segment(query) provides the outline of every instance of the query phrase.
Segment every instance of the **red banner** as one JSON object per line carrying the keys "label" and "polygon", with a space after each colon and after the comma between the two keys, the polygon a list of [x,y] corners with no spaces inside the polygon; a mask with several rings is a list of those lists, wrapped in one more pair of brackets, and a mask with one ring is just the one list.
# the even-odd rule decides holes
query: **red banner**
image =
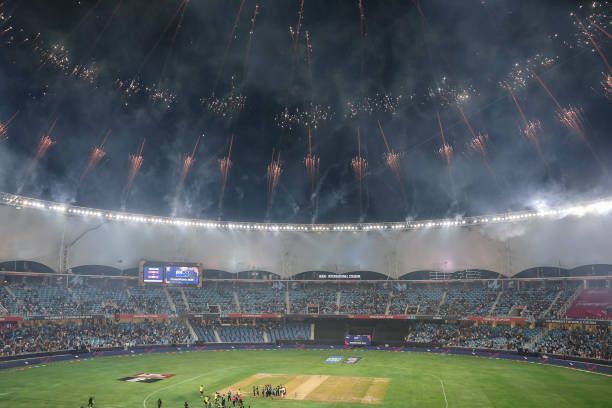
{"label": "red banner", "polygon": [[23,318],[19,316],[0,316],[0,322],[18,322],[23,320]]}
{"label": "red banner", "polygon": [[506,317],[472,316],[468,316],[468,320],[476,322],[499,323],[505,324],[520,323],[524,323],[526,320],[526,318],[520,317]]}

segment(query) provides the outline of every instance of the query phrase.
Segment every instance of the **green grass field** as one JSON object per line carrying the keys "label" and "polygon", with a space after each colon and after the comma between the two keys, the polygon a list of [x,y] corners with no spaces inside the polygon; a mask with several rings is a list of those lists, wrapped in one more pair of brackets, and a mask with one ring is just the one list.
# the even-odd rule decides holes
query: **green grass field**
{"label": "green grass field", "polygon": [[[383,402],[377,405],[349,403],[278,400],[270,401],[247,397],[246,404],[254,408],[279,407],[307,408],[324,407],[484,407],[610,407],[612,403],[612,378],[605,376],[557,367],[503,360],[420,353],[405,353],[370,351],[273,350],[267,351],[212,351],[173,353],[161,353],[120,357],[104,357],[77,362],[63,362],[25,369],[0,370],[0,407],[12,408],[49,407],[78,407],[86,404],[89,395],[94,395],[97,408],[124,407],[154,407],[159,396],[164,401],[163,407],[182,407],[185,400],[189,401],[191,407],[199,407],[198,386],[203,383],[207,391],[219,390],[259,373],[291,375],[321,375],[355,377],[377,377],[389,379]],[[153,383],[133,383],[118,380],[140,372],[175,374],[171,378]],[[357,365],[325,364],[323,360],[332,355],[355,356],[363,357]],[[251,388],[241,390],[248,394]]]}

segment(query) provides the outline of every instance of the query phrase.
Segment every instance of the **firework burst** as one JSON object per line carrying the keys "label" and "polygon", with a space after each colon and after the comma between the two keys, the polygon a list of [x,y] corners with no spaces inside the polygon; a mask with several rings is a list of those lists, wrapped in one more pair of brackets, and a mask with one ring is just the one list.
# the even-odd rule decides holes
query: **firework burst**
{"label": "firework burst", "polygon": [[106,133],[102,141],[99,145],[94,146],[90,153],[88,161],[80,176],[80,182],[93,170],[95,169],[100,162],[105,156],[106,152],[104,148],[105,143],[111,132],[110,128]]}
{"label": "firework burst", "polygon": [[279,183],[282,170],[280,159],[280,153],[273,152],[271,161],[267,167],[267,184],[269,203],[269,207],[272,202]]}
{"label": "firework burst", "polygon": [[140,144],[138,149],[136,153],[129,155],[129,169],[126,187],[126,191],[129,192],[137,175],[139,171],[142,166],[144,160],[143,156],[143,152],[146,139],[143,139]]}
{"label": "firework burst", "polygon": [[282,113],[275,115],[275,121],[278,126],[283,129],[290,129],[296,126],[316,129],[324,122],[331,120],[333,116],[333,112],[330,106],[326,106],[309,102],[303,109],[297,108],[294,110],[289,110],[289,108],[285,108]]}
{"label": "firework burst", "polygon": [[477,152],[482,156],[484,160],[488,160],[487,146],[488,140],[488,135],[479,133],[472,138],[469,142],[469,147],[473,150]]}
{"label": "firework burst", "polygon": [[39,161],[46,153],[56,142],[52,139],[51,135],[56,124],[57,118],[52,124],[48,131],[44,134],[43,134],[39,140],[36,151],[34,157],[34,162]]}
{"label": "firework burst", "polygon": [[222,186],[222,190],[224,190],[228,180],[231,168],[232,168],[233,164],[231,157],[233,145],[234,136],[232,135],[230,139],[230,142],[227,156],[226,156],[219,160],[219,167],[221,176]]}
{"label": "firework burst", "polygon": [[452,146],[446,142],[446,140],[439,112],[437,112],[437,118],[440,132],[441,140],[442,144],[438,150],[438,154],[446,163],[449,171],[451,167],[454,150]]}
{"label": "firework burst", "polygon": [[572,106],[566,107],[561,106],[561,105],[552,92],[545,83],[540,76],[538,76],[534,71],[533,76],[546,92],[557,107],[556,113],[559,121],[563,125],[578,136],[590,149],[590,145],[586,137],[581,109]]}
{"label": "firework burst", "polygon": [[580,138],[584,141],[586,141],[586,137],[583,118],[582,117],[582,109],[570,106],[565,108],[561,108],[557,111],[557,115],[559,122],[566,127],[571,130]]}
{"label": "firework burst", "polygon": [[347,118],[355,118],[364,115],[370,115],[378,113],[387,113],[396,114],[400,107],[403,98],[403,94],[397,94],[377,92],[377,93],[371,96],[364,96],[349,100],[345,103],[344,110],[344,116]]}
{"label": "firework burst", "polygon": [[315,181],[318,175],[320,160],[316,155],[312,153],[312,142],[311,131],[309,127],[308,132],[308,151],[306,155],[303,160],[308,176],[311,182],[311,191],[314,190]]}
{"label": "firework burst", "polygon": [[351,167],[353,171],[354,175],[356,179],[359,183],[360,187],[366,175],[368,164],[366,158],[362,156],[361,147],[360,134],[360,130],[358,127],[357,132],[358,154],[352,158],[351,163]]}
{"label": "firework burst", "polygon": [[183,155],[182,165],[179,182],[179,186],[183,185],[185,180],[192,168],[195,162],[195,157],[197,153],[200,144],[201,136],[199,136],[196,140],[193,148],[191,153]]}
{"label": "firework burst", "polygon": [[400,163],[401,159],[400,154],[391,149],[379,119],[377,122],[381,136],[384,142],[385,147],[384,160],[386,165],[393,173],[398,180],[400,180]]}
{"label": "firework burst", "polygon": [[207,111],[221,119],[231,121],[234,117],[236,115],[240,113],[244,107],[246,102],[246,97],[239,92],[235,85],[234,77],[232,75],[232,84],[228,95],[220,97],[215,96],[214,94],[207,98],[202,98],[201,101]]}
{"label": "firework burst", "polygon": [[3,138],[8,138],[8,127],[13,120],[14,120],[18,113],[19,112],[15,112],[9,119],[3,122],[0,122],[0,140],[5,139]]}

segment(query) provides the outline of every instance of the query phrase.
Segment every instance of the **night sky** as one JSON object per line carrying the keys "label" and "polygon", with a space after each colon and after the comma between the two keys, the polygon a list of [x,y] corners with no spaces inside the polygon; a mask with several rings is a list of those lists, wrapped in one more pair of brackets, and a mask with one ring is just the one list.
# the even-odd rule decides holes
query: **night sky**
{"label": "night sky", "polygon": [[[364,0],[362,20],[358,0],[304,0],[302,22],[297,26],[300,1],[245,0],[240,13],[241,0],[86,0],[82,1],[6,0],[0,3],[0,121],[6,122],[17,112],[0,143],[0,190],[85,206],[156,214],[242,221],[307,222],[395,221],[500,212],[610,195],[612,83],[604,57],[612,61],[611,2],[548,0]],[[303,163],[308,147],[308,125],[305,120],[281,128],[282,111],[303,111],[316,104],[327,114],[315,126],[311,123],[312,151],[321,161],[313,184]],[[557,117],[558,106],[533,76],[538,75],[562,107],[580,109],[584,132],[566,127]],[[244,107],[225,117],[206,108],[211,98],[226,100],[230,96],[244,96]],[[234,134],[231,168],[221,206],[219,159],[227,155],[230,135]],[[521,132],[525,124],[504,84],[510,84],[527,120],[541,125],[535,141]],[[143,164],[128,189],[129,157],[144,139]],[[271,195],[265,171],[274,154],[280,155],[281,176]],[[358,153],[357,128],[361,139],[361,153],[368,163],[360,188],[350,163]],[[84,175],[92,147],[101,144],[108,130],[102,161]],[[34,161],[39,138],[55,123],[50,136],[56,143]],[[183,156],[190,153],[199,136],[200,144],[184,183],[180,183]],[[438,115],[448,148],[453,148],[450,163],[437,153],[442,144]],[[386,165],[384,153],[396,152],[400,162],[395,172]],[[350,103],[370,102],[371,109],[347,110]],[[474,149],[469,142],[480,134],[485,150]],[[256,3],[259,7],[253,33],[249,33]],[[388,151],[377,124],[381,124],[389,144]],[[386,97],[395,103],[379,103]]]}

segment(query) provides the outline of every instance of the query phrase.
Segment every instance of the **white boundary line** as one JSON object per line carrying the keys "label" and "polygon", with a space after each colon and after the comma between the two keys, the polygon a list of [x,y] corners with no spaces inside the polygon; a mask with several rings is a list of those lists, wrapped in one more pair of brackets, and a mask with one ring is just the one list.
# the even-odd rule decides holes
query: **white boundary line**
{"label": "white boundary line", "polygon": [[444,399],[445,403],[445,408],[448,408],[448,403],[447,396],[445,390],[444,384],[441,378],[433,374],[429,374],[433,377],[437,379],[440,383]]}
{"label": "white boundary line", "polygon": [[146,396],[143,400],[143,408],[147,407],[146,403],[149,398],[160,391],[175,387],[175,386],[180,385],[184,383],[189,382],[209,374],[211,373],[205,373],[179,382],[172,384],[169,385],[153,391]]}

